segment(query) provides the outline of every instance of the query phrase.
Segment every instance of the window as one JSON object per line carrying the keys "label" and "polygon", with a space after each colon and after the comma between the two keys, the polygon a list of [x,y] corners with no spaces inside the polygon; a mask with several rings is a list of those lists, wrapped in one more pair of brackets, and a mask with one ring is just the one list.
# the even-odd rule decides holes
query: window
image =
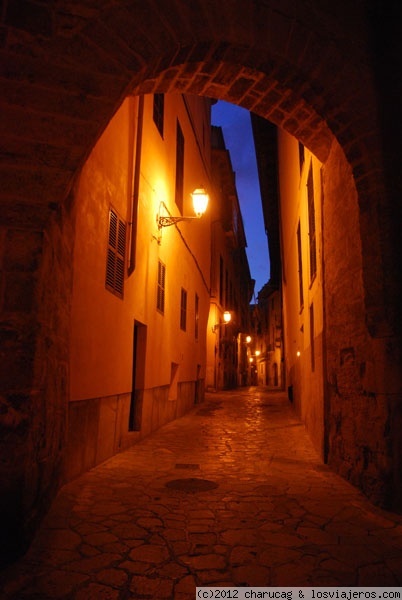
{"label": "window", "polygon": [[233,231],[237,240],[238,237],[238,235],[239,225],[238,227],[239,219],[238,212],[235,206],[233,204],[232,211],[232,223]]}
{"label": "window", "polygon": [[313,304],[311,304],[310,309],[310,336],[311,358],[311,369],[313,373],[315,369],[315,357],[314,336],[314,309]]}
{"label": "window", "polygon": [[304,145],[300,142],[298,143],[299,147],[299,161],[300,172],[301,174],[302,170],[304,164],[305,156],[304,149]]}
{"label": "window", "polygon": [[219,300],[220,304],[223,304],[223,274],[224,270],[223,259],[221,255],[220,257],[219,270]]}
{"label": "window", "polygon": [[176,152],[176,172],[175,195],[175,201],[178,207],[181,215],[183,213],[183,198],[184,176],[184,137],[179,123],[177,120]]}
{"label": "window", "polygon": [[160,134],[163,138],[164,128],[164,94],[154,94],[153,103],[153,119]]}
{"label": "window", "polygon": [[316,246],[315,212],[314,195],[313,179],[312,166],[310,166],[307,184],[308,204],[309,239],[310,268],[310,282],[313,280],[316,274],[317,267]]}
{"label": "window", "polygon": [[300,307],[303,307],[304,302],[303,289],[303,285],[302,262],[302,253],[301,238],[300,221],[297,230],[297,242],[298,260],[298,264],[299,286],[299,295]]}
{"label": "window", "polygon": [[194,322],[195,329],[194,331],[195,339],[198,340],[199,334],[199,298],[197,294],[195,294],[195,324]]}
{"label": "window", "polygon": [[181,299],[180,320],[180,328],[184,331],[186,331],[187,309],[187,292],[185,289],[181,288]]}
{"label": "window", "polygon": [[107,289],[121,298],[123,298],[124,282],[125,249],[126,243],[126,223],[121,219],[113,209],[109,209],[109,229],[107,255],[106,276],[106,280],[105,284]]}
{"label": "window", "polygon": [[157,293],[157,310],[164,314],[165,302],[165,291],[166,271],[166,267],[160,260],[158,263],[158,270]]}

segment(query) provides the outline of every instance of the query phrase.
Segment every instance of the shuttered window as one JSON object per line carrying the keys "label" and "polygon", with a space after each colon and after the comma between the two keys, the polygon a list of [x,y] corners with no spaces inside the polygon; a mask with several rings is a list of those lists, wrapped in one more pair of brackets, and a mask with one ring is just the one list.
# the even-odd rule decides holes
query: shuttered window
{"label": "shuttered window", "polygon": [[112,209],[109,210],[109,230],[107,256],[106,275],[106,288],[119,297],[123,299],[124,283],[125,251],[126,245],[126,223],[120,219],[116,212]]}
{"label": "shuttered window", "polygon": [[166,271],[166,267],[160,260],[158,263],[158,270],[157,293],[157,310],[164,314],[165,300],[165,291]]}

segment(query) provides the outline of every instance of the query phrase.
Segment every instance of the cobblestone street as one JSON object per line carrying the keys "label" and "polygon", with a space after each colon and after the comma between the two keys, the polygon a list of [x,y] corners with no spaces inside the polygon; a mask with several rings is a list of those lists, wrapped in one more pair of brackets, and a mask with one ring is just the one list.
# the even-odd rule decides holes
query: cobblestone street
{"label": "cobblestone street", "polygon": [[167,425],[129,450],[114,457],[63,488],[60,492],[26,556],[3,573],[3,599],[24,600],[30,599],[119,600],[138,598],[194,600],[196,585],[239,586],[402,586],[402,517],[374,507],[354,488],[321,463],[284,394],[268,392],[261,388],[245,388],[230,392],[211,394],[188,415]]}

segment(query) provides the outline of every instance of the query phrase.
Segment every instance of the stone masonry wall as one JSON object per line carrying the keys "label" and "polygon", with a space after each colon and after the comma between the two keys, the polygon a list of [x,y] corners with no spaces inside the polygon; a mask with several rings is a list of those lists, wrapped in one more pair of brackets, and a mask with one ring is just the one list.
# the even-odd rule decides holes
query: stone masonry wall
{"label": "stone masonry wall", "polygon": [[[195,382],[179,382],[177,398],[173,400],[168,399],[169,386],[157,387],[140,391],[137,398],[141,404],[142,421],[140,431],[128,431],[129,416],[131,395],[130,393],[101,398],[70,402],[68,406],[68,434],[67,447],[63,469],[63,482],[71,480],[117,453],[126,449],[167,423],[187,413],[195,405]],[[198,402],[202,402],[203,394],[199,394]]]}
{"label": "stone masonry wall", "polygon": [[65,444],[66,412],[68,393],[69,310],[71,287],[72,249],[74,236],[69,214],[60,208],[45,232],[26,228],[3,228],[0,235],[1,253],[1,301],[0,324],[1,347],[0,432],[0,474],[2,483],[0,527],[5,534],[0,545],[0,562],[7,562],[28,543],[38,523],[58,489],[62,456]]}
{"label": "stone masonry wall", "polygon": [[35,294],[42,254],[43,236],[40,231],[25,231],[21,228],[4,228],[0,230],[1,269],[0,356],[0,473],[2,484],[0,499],[1,529],[5,532],[6,544],[0,548],[0,561],[8,554],[13,555],[23,536],[20,518],[27,501],[22,491],[26,474],[26,463],[32,449],[29,445],[32,435],[32,421],[36,412],[33,408],[39,399],[34,386],[34,359],[36,347],[38,326],[35,310]]}
{"label": "stone masonry wall", "polygon": [[376,239],[361,239],[359,234],[361,213],[351,170],[338,144],[334,143],[324,170],[324,215],[323,219],[325,286],[325,312],[328,394],[326,411],[329,458],[329,464],[345,477],[360,488],[375,502],[396,510],[401,509],[400,462],[401,451],[391,447],[399,439],[396,425],[402,421],[397,391],[399,383],[397,347],[391,337],[375,338],[371,335],[362,275],[362,257],[361,248],[376,244]]}

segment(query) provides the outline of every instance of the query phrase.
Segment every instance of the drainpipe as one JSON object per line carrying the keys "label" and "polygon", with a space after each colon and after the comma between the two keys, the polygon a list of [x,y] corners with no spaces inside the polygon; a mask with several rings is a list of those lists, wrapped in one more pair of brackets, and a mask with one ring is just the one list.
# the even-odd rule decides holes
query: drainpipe
{"label": "drainpipe", "polygon": [[128,275],[132,274],[135,268],[136,248],[137,225],[139,193],[140,173],[142,146],[143,124],[144,101],[144,97],[142,94],[138,99],[137,128],[135,158],[133,181],[133,186],[131,206],[130,225],[131,225],[130,232],[129,252]]}

